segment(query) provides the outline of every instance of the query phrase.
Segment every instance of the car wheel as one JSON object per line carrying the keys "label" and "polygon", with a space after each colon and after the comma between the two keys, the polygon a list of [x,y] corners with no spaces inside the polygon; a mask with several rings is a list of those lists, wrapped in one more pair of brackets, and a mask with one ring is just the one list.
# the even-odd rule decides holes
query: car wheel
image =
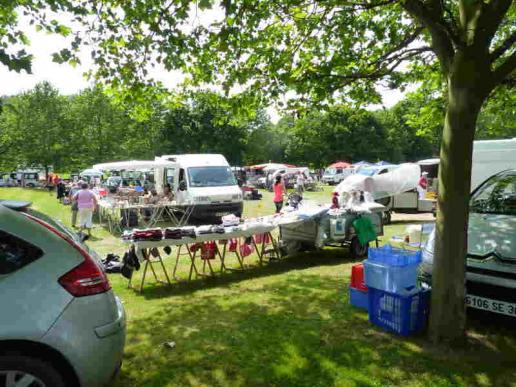
{"label": "car wheel", "polygon": [[350,249],[351,257],[356,260],[361,259],[367,256],[369,244],[363,245],[362,246],[358,238],[359,237],[354,236],[351,241],[350,245]]}
{"label": "car wheel", "polygon": [[18,386],[35,387],[65,387],[62,376],[58,373],[52,365],[39,359],[18,355],[6,356],[0,356],[0,387],[14,387]]}

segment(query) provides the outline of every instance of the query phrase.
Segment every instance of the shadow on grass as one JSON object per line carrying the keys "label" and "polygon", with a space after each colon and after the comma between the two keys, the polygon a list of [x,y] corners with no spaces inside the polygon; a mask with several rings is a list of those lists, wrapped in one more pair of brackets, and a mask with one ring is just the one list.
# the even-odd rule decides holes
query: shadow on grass
{"label": "shadow on grass", "polygon": [[[320,251],[301,253],[283,258],[279,260],[269,262],[265,262],[263,266],[256,264],[241,271],[227,271],[214,277],[202,278],[198,278],[191,281],[184,280],[179,282],[173,282],[171,286],[167,286],[155,282],[150,273],[148,273],[149,283],[146,282],[142,295],[146,299],[151,299],[175,296],[180,296],[200,290],[226,287],[232,284],[251,279],[256,279],[284,273],[294,270],[301,270],[316,266],[335,266],[345,263],[354,262],[349,256],[346,249],[337,248],[332,250],[328,248]],[[195,264],[199,270],[202,261],[198,258]],[[162,276],[162,272],[158,267],[157,272],[158,276]],[[139,276],[133,282],[139,284]],[[170,276],[170,264],[167,268]],[[218,260],[215,265],[218,269]],[[187,262],[185,258],[182,262]]]}
{"label": "shadow on grass", "polygon": [[[171,298],[155,313],[145,319],[133,320],[128,328],[128,340],[124,365],[117,386],[192,386],[197,385],[220,386],[319,386],[342,385],[370,386],[387,385],[508,385],[514,381],[516,362],[516,336],[494,337],[484,342],[480,341],[458,353],[431,347],[421,338],[400,339],[370,325],[366,313],[349,306],[344,284],[337,278],[299,272],[259,286],[246,288],[232,287],[220,292],[211,291],[182,298]],[[168,349],[162,344],[173,340],[176,345],[174,349]]]}

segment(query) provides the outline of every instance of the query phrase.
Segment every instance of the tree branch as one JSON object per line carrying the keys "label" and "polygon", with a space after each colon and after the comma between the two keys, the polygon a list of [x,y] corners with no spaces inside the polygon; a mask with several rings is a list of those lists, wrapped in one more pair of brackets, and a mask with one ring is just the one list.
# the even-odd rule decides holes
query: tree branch
{"label": "tree branch", "polygon": [[443,73],[448,74],[455,54],[455,52],[453,44],[459,45],[462,44],[457,37],[452,34],[450,29],[446,22],[442,17],[442,10],[438,0],[431,3],[431,9],[426,4],[419,0],[406,0],[402,5],[405,10],[415,19],[428,29],[432,39],[432,46],[440,62]]}
{"label": "tree branch", "polygon": [[505,81],[508,77],[509,78],[516,69],[516,53],[513,53],[512,55],[505,59],[505,61],[498,66],[493,72],[493,77],[495,84],[494,86]]}
{"label": "tree branch", "polygon": [[[348,74],[324,73],[319,73],[311,71],[307,77],[332,78],[339,79],[345,81],[344,85],[350,84],[354,81],[362,79],[369,80],[378,80],[394,72],[399,65],[405,61],[423,53],[423,52],[432,51],[430,47],[420,47],[406,50],[395,57],[390,58],[381,66],[376,67],[373,71],[367,72],[359,72]],[[368,65],[374,66],[377,61],[373,61]]]}
{"label": "tree branch", "polygon": [[500,57],[516,43],[516,31],[512,31],[514,32],[504,40],[498,47],[494,49],[490,55],[490,59],[492,63],[495,61]]}
{"label": "tree branch", "polygon": [[475,34],[475,44],[481,45],[487,49],[489,46],[495,34],[503,20],[508,10],[512,3],[512,0],[492,0],[487,3],[482,2],[482,6],[481,13],[478,19]]}

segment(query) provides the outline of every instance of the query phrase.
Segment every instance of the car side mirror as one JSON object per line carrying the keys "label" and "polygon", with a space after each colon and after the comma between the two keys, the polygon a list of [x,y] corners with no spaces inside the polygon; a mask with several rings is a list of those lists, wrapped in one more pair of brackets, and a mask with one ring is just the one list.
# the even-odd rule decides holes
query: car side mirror
{"label": "car side mirror", "polygon": [[185,181],[181,181],[179,184],[178,190],[179,189],[181,191],[185,191],[187,190],[187,186]]}

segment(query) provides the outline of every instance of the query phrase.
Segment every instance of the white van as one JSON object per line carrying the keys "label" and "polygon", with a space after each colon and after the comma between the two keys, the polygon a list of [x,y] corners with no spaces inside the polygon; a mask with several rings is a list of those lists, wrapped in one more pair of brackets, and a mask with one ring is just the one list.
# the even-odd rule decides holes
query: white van
{"label": "white van", "polygon": [[501,171],[516,167],[516,138],[512,139],[498,140],[490,140],[474,141],[473,147],[471,189],[472,191],[476,188],[489,177]]}
{"label": "white van", "polygon": [[339,183],[344,180],[355,172],[354,168],[351,167],[343,168],[327,167],[322,177],[322,181],[330,185],[335,185]]}
{"label": "white van", "polygon": [[[159,194],[163,193],[165,186],[169,185],[178,206],[193,207],[191,218],[202,219],[220,219],[220,217],[229,214],[235,214],[241,217],[243,210],[243,195],[229,164],[223,155],[217,154],[186,154],[184,155],[168,155],[155,157],[155,161],[129,161],[98,164],[93,167],[103,171],[118,171],[123,181],[126,176],[141,176],[139,184],[145,187],[154,188]],[[141,179],[150,178],[149,184]]]}
{"label": "white van", "polygon": [[243,195],[229,164],[222,154],[185,154],[183,155],[167,155],[156,157],[154,161],[164,163],[164,168],[156,169],[156,189],[161,192],[165,184],[170,184],[179,205],[193,205],[192,217],[200,219],[213,219],[229,214],[235,214],[241,217],[243,210]]}

